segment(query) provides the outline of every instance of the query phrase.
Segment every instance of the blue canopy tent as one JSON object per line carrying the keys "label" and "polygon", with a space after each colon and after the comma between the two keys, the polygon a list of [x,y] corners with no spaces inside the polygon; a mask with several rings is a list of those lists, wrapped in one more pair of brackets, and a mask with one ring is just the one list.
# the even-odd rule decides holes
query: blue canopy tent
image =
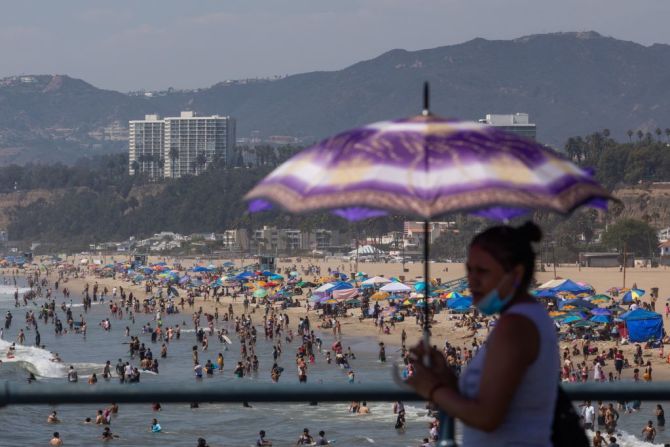
{"label": "blue canopy tent", "polygon": [[469,308],[472,306],[472,302],[473,302],[471,297],[460,297],[462,298],[457,298],[448,300],[447,303],[447,307],[450,309],[462,309]]}
{"label": "blue canopy tent", "polygon": [[663,318],[661,314],[640,309],[636,309],[625,313],[619,317],[625,322],[629,337],[630,342],[645,342],[651,339],[661,340],[663,337]]}
{"label": "blue canopy tent", "polygon": [[544,290],[551,291],[555,293],[562,292],[568,292],[576,295],[582,293],[590,293],[594,291],[591,287],[578,284],[569,279],[565,279],[567,280],[563,280],[559,284],[553,285],[553,281],[551,282],[549,287],[541,287],[540,290]]}

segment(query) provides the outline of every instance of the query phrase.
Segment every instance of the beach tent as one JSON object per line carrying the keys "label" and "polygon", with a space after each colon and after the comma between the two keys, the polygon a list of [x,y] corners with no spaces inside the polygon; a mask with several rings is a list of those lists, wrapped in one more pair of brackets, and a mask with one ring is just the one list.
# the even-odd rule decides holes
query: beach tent
{"label": "beach tent", "polygon": [[620,318],[624,321],[629,335],[630,342],[645,342],[653,338],[660,341],[663,337],[663,318],[661,314],[640,309],[636,309],[622,314]]}
{"label": "beach tent", "polygon": [[353,285],[347,282],[341,281],[337,281],[339,282],[334,283],[332,288],[331,288],[327,291],[332,292],[333,292],[337,290],[341,290],[354,289]]}
{"label": "beach tent", "polygon": [[364,246],[360,246],[357,250],[351,250],[348,254],[350,255],[348,256],[353,256],[357,254],[360,255],[377,255],[375,254],[382,255],[386,253],[370,245],[362,245]]}
{"label": "beach tent", "polygon": [[313,291],[316,293],[324,293],[336,286],[335,285],[334,283],[327,283],[322,285]]}
{"label": "beach tent", "polygon": [[568,292],[574,294],[585,293],[589,293],[593,291],[592,287],[585,285],[581,285],[568,279],[562,279],[560,280],[551,280],[541,285],[538,289],[541,290],[548,290],[555,293],[562,292]]}
{"label": "beach tent", "polygon": [[373,287],[377,285],[389,283],[392,282],[388,279],[383,277],[377,276],[375,276],[364,281],[360,284],[364,287]]}
{"label": "beach tent", "polygon": [[335,299],[342,300],[346,300],[355,298],[359,295],[359,291],[360,290],[351,288],[352,289],[345,289],[333,290],[332,297]]}
{"label": "beach tent", "polygon": [[461,309],[465,309],[471,307],[473,302],[471,297],[464,297],[466,296],[458,298],[450,299],[447,303],[447,307],[454,310]]}
{"label": "beach tent", "polygon": [[408,286],[399,282],[392,282],[380,288],[381,291],[393,293],[406,292],[410,292],[412,289]]}

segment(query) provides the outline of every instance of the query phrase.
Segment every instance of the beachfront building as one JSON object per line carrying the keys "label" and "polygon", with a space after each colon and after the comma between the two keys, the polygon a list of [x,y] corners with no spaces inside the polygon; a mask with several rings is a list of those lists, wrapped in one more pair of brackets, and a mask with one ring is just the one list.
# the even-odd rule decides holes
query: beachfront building
{"label": "beachfront building", "polygon": [[224,231],[222,238],[222,243],[223,249],[227,251],[242,252],[248,250],[249,246],[249,242],[248,233],[246,229],[232,229]]}
{"label": "beachfront building", "polygon": [[536,124],[530,122],[528,113],[516,113],[514,114],[487,114],[485,118],[479,120],[479,122],[496,127],[509,132],[515,133],[524,137],[535,140],[536,138]]}
{"label": "beachfront building", "polygon": [[234,118],[216,115],[199,117],[193,111],[181,112],[180,117],[167,117],[162,119],[155,115],[146,115],[144,120],[134,120],[129,122],[129,174],[146,173],[151,179],[166,178],[177,178],[187,175],[198,175],[206,170],[213,162],[233,163],[235,148],[235,134],[236,122]]}
{"label": "beachfront building", "polygon": [[152,179],[159,179],[163,177],[164,148],[164,121],[160,119],[158,115],[146,115],[144,120],[133,120],[129,121],[129,175],[142,174],[148,175]]}
{"label": "beachfront building", "polygon": [[235,147],[235,120],[228,116],[224,117],[216,115],[203,117],[196,116],[194,112],[181,112],[180,117],[171,117],[165,118],[165,138],[164,143],[165,153],[164,174],[165,178],[177,178],[187,175],[198,175],[206,170],[209,165],[220,160],[227,164],[232,163]]}
{"label": "beachfront building", "polygon": [[[403,228],[404,247],[412,247],[419,246],[423,244],[425,230],[423,221],[405,221]],[[456,228],[456,222],[429,222],[429,242],[432,243],[442,235]]]}
{"label": "beachfront building", "polygon": [[309,231],[303,231],[299,229],[282,229],[268,226],[264,226],[253,232],[250,243],[254,251],[273,254],[284,253],[292,254],[296,252],[315,251],[331,251],[343,248],[343,241],[341,232],[323,229],[316,229]]}

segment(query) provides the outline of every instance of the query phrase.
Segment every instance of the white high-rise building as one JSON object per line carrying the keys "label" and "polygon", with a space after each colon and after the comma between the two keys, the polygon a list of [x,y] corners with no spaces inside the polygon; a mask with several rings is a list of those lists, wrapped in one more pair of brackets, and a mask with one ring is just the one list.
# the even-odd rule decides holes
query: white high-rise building
{"label": "white high-rise building", "polygon": [[232,163],[235,149],[235,129],[236,123],[233,118],[215,115],[203,117],[196,116],[194,112],[181,112],[180,117],[168,117],[161,119],[156,115],[147,115],[144,120],[129,121],[129,173],[133,175],[139,173],[146,173],[152,178],[177,178],[186,175],[198,175],[206,170],[209,165],[215,162]]}
{"label": "white high-rise building", "polygon": [[186,175],[198,175],[202,172],[212,163],[219,161],[230,164],[234,155],[235,143],[235,120],[230,117],[224,117],[216,115],[205,117],[198,117],[192,112],[182,112],[180,117],[165,117],[165,128],[164,151],[165,156],[164,171],[164,176],[170,178],[177,178]]}
{"label": "white high-rise building", "polygon": [[158,115],[146,115],[144,120],[133,120],[129,122],[129,173],[132,175],[139,173],[146,173],[152,178],[161,178],[163,175],[164,151],[164,121],[159,119]]}
{"label": "white high-rise building", "polygon": [[517,113],[513,114],[487,114],[485,118],[478,121],[507,131],[518,134],[527,138],[535,140],[536,136],[536,124],[530,122],[528,113]]}

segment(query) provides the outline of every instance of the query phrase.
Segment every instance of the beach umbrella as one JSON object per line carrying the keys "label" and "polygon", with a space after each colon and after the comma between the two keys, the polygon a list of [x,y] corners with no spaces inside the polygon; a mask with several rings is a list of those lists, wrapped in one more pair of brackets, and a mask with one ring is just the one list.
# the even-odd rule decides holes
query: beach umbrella
{"label": "beach umbrella", "polygon": [[632,303],[636,300],[640,299],[645,293],[645,291],[640,289],[631,289],[625,293],[622,298],[622,303],[627,304]]}
{"label": "beach umbrella", "polygon": [[594,323],[590,321],[580,320],[582,321],[577,321],[577,322],[573,324],[573,328],[586,328],[591,327],[595,324]]}
{"label": "beach umbrella", "polygon": [[611,301],[611,297],[608,296],[603,294],[593,295],[589,300],[590,302],[595,304],[606,303],[610,301]]}
{"label": "beach umbrella", "polygon": [[268,293],[267,289],[262,288],[258,288],[260,289],[256,289],[253,293],[253,296],[257,298],[263,298],[267,296],[268,294]]}
{"label": "beach umbrella", "polygon": [[596,315],[587,320],[596,323],[602,324],[606,324],[611,322],[611,317],[607,315]]}
{"label": "beach umbrella", "polygon": [[[347,131],[323,141],[295,155],[278,167],[245,195],[251,212],[267,210],[277,205],[293,213],[301,213],[328,210],[351,221],[385,215],[389,213],[417,216],[424,220],[424,234],[430,233],[430,219],[449,213],[468,211],[484,217],[504,220],[540,209],[566,214],[585,204],[603,208],[612,195],[596,182],[591,173],[544,145],[493,126],[438,117],[429,112],[428,84],[424,85],[424,109],[421,115],[399,120],[380,122]],[[429,238],[425,236],[423,249],[424,259],[424,280],[429,281]],[[424,342],[428,345],[428,308],[426,308]]]}
{"label": "beach umbrella", "polygon": [[562,323],[568,324],[578,322],[576,321],[581,321],[584,319],[576,315],[570,315],[562,319]]}
{"label": "beach umbrella", "polygon": [[595,308],[590,311],[591,314],[595,315],[599,315],[608,316],[612,315],[612,311],[608,309],[600,308]]}
{"label": "beach umbrella", "polygon": [[370,299],[376,301],[381,301],[386,299],[391,295],[387,292],[381,291],[379,291],[370,296]]}

